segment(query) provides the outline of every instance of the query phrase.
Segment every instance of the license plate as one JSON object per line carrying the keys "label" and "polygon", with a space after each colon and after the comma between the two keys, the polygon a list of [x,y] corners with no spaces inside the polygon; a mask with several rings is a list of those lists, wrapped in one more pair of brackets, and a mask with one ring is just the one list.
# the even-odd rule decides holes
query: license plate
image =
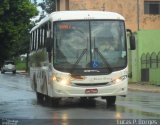
{"label": "license plate", "polygon": [[85,92],[87,94],[98,93],[98,89],[86,89]]}

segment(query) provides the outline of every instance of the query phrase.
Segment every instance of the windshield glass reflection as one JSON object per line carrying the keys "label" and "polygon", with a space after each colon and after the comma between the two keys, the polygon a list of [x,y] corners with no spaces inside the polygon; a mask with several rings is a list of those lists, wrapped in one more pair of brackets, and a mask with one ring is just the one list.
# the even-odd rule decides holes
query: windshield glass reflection
{"label": "windshield glass reflection", "polygon": [[74,70],[83,70],[88,69],[92,70],[93,69],[99,70],[99,72],[103,72],[109,70],[110,72],[119,68],[124,68],[126,65],[127,56],[126,51],[125,35],[124,22],[122,21],[110,21],[104,20],[106,21],[74,21],[56,22],[54,25],[54,67],[59,70],[71,71]]}

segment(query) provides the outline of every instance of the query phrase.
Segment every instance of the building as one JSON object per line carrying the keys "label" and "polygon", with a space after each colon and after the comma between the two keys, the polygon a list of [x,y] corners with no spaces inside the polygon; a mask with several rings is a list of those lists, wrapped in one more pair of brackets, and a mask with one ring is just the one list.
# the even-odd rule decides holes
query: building
{"label": "building", "polygon": [[126,20],[127,29],[128,28],[134,30],[132,31],[143,30],[153,30],[160,29],[160,0],[57,0],[57,11],[68,10],[96,10],[111,11],[116,12],[124,16]]}
{"label": "building", "polygon": [[129,71],[132,77],[130,79],[131,82],[141,82],[141,81],[146,83],[147,82],[158,85],[160,85],[160,47],[160,29],[158,30],[140,30],[135,33],[136,37],[136,50],[132,51],[129,51]]}

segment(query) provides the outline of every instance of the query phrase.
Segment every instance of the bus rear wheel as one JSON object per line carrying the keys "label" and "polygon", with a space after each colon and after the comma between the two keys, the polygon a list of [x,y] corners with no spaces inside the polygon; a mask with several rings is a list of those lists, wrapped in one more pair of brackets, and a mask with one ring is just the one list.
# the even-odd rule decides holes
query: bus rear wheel
{"label": "bus rear wheel", "polygon": [[116,101],[116,96],[108,96],[107,98],[106,96],[107,107],[114,106]]}
{"label": "bus rear wheel", "polygon": [[38,92],[36,92],[37,100],[38,103],[43,103],[44,99],[43,101],[44,95]]}

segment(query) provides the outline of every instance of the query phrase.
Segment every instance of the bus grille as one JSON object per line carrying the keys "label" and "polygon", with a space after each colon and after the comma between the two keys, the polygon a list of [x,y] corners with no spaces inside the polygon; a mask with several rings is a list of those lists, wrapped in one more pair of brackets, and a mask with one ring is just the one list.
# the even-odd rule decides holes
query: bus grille
{"label": "bus grille", "polygon": [[109,82],[104,82],[106,83],[74,83],[75,86],[104,86],[109,85]]}

